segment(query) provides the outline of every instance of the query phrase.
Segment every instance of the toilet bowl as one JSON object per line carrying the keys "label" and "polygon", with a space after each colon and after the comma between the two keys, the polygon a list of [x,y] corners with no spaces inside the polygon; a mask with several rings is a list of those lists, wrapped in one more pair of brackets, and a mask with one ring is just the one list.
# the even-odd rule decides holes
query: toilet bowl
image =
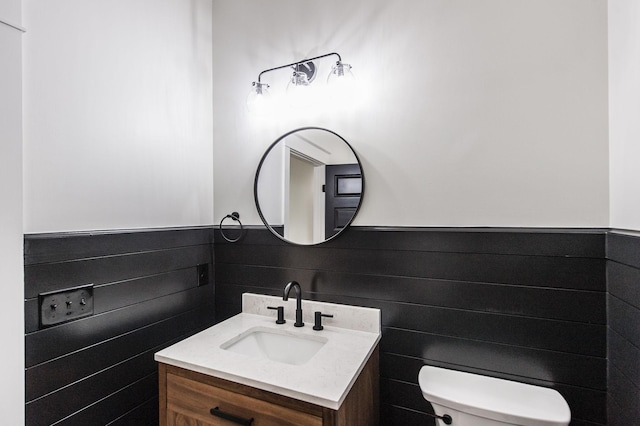
{"label": "toilet bowl", "polygon": [[567,426],[572,418],[568,404],[558,392],[552,389],[506,380],[431,366],[422,366],[418,376],[418,381],[424,398],[430,402],[436,415],[441,417],[448,416],[447,420],[437,419],[438,426],[450,425],[457,426],[501,426],[505,425],[528,426]]}

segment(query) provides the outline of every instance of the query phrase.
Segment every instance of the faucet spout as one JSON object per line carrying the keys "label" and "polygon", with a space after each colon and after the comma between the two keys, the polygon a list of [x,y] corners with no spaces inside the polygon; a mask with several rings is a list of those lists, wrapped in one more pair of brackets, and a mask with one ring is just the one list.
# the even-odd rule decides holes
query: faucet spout
{"label": "faucet spout", "polygon": [[304,326],[301,303],[302,297],[302,292],[299,283],[295,281],[290,281],[285,287],[283,293],[283,301],[287,301],[292,287],[295,291],[296,301],[296,320],[294,324],[295,327],[300,327]]}

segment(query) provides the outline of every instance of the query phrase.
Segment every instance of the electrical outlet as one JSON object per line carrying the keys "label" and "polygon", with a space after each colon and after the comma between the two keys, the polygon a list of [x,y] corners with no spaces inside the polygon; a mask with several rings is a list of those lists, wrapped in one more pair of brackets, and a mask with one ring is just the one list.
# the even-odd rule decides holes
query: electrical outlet
{"label": "electrical outlet", "polygon": [[198,287],[203,286],[209,284],[209,265],[207,264],[199,264],[201,265],[197,265],[198,283]]}
{"label": "electrical outlet", "polygon": [[93,315],[93,284],[82,286],[57,291],[39,294],[40,318],[40,324],[41,328],[47,327],[88,316]]}

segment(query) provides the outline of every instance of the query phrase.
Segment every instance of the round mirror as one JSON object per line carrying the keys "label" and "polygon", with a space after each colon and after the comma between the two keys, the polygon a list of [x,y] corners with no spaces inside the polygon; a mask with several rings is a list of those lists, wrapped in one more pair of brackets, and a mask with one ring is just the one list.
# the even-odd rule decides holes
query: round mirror
{"label": "round mirror", "polygon": [[306,127],[291,131],[281,136],[267,149],[260,162],[256,173],[254,185],[254,194],[257,210],[262,220],[269,230],[281,239],[295,244],[306,245],[318,244],[334,238],[346,229],[355,217],[360,206],[364,192],[364,177],[359,159],[353,149],[341,136],[330,130],[314,127]]}

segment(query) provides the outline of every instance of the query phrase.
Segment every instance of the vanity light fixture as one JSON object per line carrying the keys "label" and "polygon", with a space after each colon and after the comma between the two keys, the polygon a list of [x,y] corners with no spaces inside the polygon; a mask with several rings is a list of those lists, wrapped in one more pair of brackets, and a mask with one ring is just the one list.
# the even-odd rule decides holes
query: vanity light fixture
{"label": "vanity light fixture", "polygon": [[293,72],[286,89],[287,96],[293,103],[298,105],[310,102],[312,97],[312,93],[311,83],[315,80],[317,68],[314,61],[320,59],[331,56],[336,56],[337,60],[335,64],[332,68],[327,79],[327,84],[341,91],[341,86],[347,86],[355,79],[351,70],[351,65],[343,63],[340,54],[333,52],[276,67],[264,70],[259,73],[257,81],[252,82],[252,87],[247,98],[247,105],[250,111],[262,108],[267,103],[270,96],[268,89],[270,86],[262,81],[262,76],[267,73],[286,68],[292,68]]}

